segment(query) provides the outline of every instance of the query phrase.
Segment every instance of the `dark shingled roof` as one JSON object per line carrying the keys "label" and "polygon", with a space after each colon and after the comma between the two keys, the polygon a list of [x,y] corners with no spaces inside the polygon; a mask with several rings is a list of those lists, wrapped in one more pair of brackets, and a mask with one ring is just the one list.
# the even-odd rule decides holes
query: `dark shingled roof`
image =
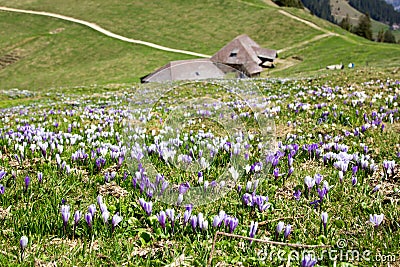
{"label": "dark shingled roof", "polygon": [[245,35],[240,35],[221,49],[216,54],[212,56],[211,61],[226,64],[241,68],[240,70],[245,72],[247,75],[252,76],[260,73],[263,69],[261,65],[267,61],[272,62],[278,56],[276,50],[266,49],[261,47],[253,40],[249,36]]}

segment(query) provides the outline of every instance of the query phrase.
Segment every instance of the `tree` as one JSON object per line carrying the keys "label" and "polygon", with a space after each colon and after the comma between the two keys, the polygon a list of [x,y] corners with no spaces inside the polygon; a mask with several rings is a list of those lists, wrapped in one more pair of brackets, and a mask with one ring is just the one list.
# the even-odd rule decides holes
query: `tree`
{"label": "tree", "polygon": [[352,29],[352,27],[348,13],[345,18],[343,18],[339,25],[340,25],[340,27],[348,31],[351,31]]}
{"label": "tree", "polygon": [[396,43],[396,39],[395,37],[390,30],[386,30],[383,36],[383,42],[390,43]]}
{"label": "tree", "polygon": [[378,33],[376,41],[379,42],[384,42],[384,33],[383,29],[380,29]]}
{"label": "tree", "polygon": [[367,14],[360,16],[359,21],[357,26],[355,29],[355,34],[356,34],[369,40],[373,40],[373,38],[371,22],[370,18],[368,14]]}

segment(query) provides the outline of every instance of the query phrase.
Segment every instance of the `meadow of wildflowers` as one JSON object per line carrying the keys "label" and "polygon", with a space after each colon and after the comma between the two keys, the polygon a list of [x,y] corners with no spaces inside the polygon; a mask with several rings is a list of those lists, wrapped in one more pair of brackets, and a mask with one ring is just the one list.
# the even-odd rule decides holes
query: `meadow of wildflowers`
{"label": "meadow of wildflowers", "polygon": [[[322,252],[326,250],[369,252],[368,257],[337,257],[336,262],[365,266],[378,266],[384,263],[377,255],[393,255],[390,260],[399,263],[400,227],[399,209],[400,189],[400,81],[382,76],[378,79],[361,78],[357,80],[325,78],[310,80],[260,80],[199,82],[127,87],[91,94],[78,94],[73,90],[45,93],[35,102],[22,106],[3,108],[0,113],[0,265],[54,266],[115,265],[119,266],[212,265],[276,266],[286,264],[293,266],[331,266],[335,260]],[[213,238],[217,232],[235,235]],[[285,256],[291,254],[292,258],[277,256],[278,249]],[[262,243],[257,240],[280,242],[275,244]],[[237,236],[255,238],[245,240]]]}

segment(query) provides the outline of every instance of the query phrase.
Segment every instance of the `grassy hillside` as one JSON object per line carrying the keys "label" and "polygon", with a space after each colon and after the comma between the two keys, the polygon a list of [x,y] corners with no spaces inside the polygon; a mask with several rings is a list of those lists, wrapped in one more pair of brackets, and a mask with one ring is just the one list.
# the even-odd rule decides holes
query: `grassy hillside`
{"label": "grassy hillside", "polygon": [[[123,0],[113,3],[102,1],[84,1],[36,0],[6,1],[0,0],[1,6],[54,12],[93,22],[109,30],[124,36],[151,42],[174,48],[188,50],[211,55],[239,34],[246,33],[262,46],[277,49],[285,49],[279,56],[284,64],[278,64],[274,75],[287,75],[304,71],[316,71],[329,64],[351,61],[358,65],[365,64],[367,58],[371,58],[371,64],[380,65],[400,60],[400,46],[375,44],[354,36],[337,26],[317,18],[302,10],[286,8],[287,12],[318,25],[321,29],[316,28],[281,13],[278,7],[269,5],[262,0],[232,1],[150,1],[144,2]],[[0,89],[17,87],[23,89],[118,83],[130,83],[137,82],[138,78],[173,60],[192,58],[190,56],[165,52],[139,45],[131,44],[109,38],[84,26],[42,16],[0,12],[0,61],[13,56],[14,61],[5,67],[0,67]],[[327,37],[309,42],[321,34],[336,34],[341,37]],[[294,67],[287,68],[287,61]],[[304,59],[291,61],[293,57]]]}

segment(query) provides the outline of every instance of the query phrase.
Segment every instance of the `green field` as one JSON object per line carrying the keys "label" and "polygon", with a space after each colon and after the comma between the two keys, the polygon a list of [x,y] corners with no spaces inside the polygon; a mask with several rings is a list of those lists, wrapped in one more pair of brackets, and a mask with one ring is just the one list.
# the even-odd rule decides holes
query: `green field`
{"label": "green field", "polygon": [[[399,46],[394,45],[376,44],[355,36],[330,23],[309,14],[305,11],[289,8],[283,9],[298,17],[314,23],[323,29],[319,30],[280,13],[278,8],[257,0],[247,1],[153,1],[143,2],[120,1],[117,5],[99,1],[70,2],[60,1],[8,1],[0,0],[0,5],[17,8],[54,12],[93,22],[108,30],[127,37],[151,42],[168,47],[192,51],[211,55],[239,34],[247,34],[262,46],[275,49],[289,48],[279,55],[283,63],[276,63],[277,68],[263,73],[263,77],[270,75],[285,77],[292,74],[314,72],[333,64],[354,62],[358,66],[366,66],[391,67],[400,59]],[[14,63],[0,69],[0,89],[17,88],[24,89],[103,84],[131,84],[137,82],[139,78],[172,60],[187,59],[194,57],[185,55],[166,52],[139,45],[132,44],[112,39],[84,26],[48,17],[7,12],[0,12],[0,56],[0,60],[9,55],[17,55],[18,59]],[[306,42],[326,32],[332,32],[340,36],[323,38],[309,43]],[[299,58],[303,60],[292,60],[292,57]],[[390,59],[386,59],[386,55],[390,55]]]}

